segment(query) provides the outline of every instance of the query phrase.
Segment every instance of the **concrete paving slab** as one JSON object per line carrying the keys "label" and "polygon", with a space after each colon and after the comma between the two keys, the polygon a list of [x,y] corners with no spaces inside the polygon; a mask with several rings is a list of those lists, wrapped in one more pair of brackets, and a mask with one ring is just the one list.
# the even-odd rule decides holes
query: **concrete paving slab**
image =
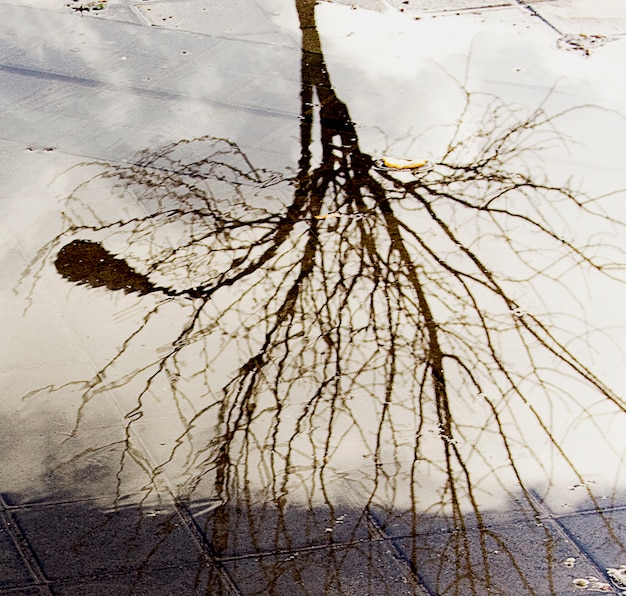
{"label": "concrete paving slab", "polygon": [[[536,12],[564,34],[602,35],[606,36],[626,34],[626,8],[623,3],[618,0],[580,0],[574,4],[565,0],[553,0],[548,2],[535,6]],[[535,2],[528,2],[532,7]]]}
{"label": "concrete paving slab", "polygon": [[404,511],[399,507],[386,507],[374,502],[369,505],[368,512],[385,536],[396,538],[418,534],[445,532],[453,532],[461,526],[465,528],[493,528],[513,524],[533,526],[540,524],[542,519],[547,518],[547,513],[539,507],[532,508],[531,504],[520,501],[516,502],[510,501],[500,510],[480,509],[474,512],[470,511],[459,513],[455,516],[425,514],[417,510],[409,511]]}
{"label": "concrete paving slab", "polygon": [[[258,110],[271,118],[273,106],[286,106],[274,115],[296,121],[298,110],[297,96],[293,92],[293,84],[297,84],[298,53],[292,48],[275,45],[266,46],[264,52],[254,51],[249,42],[233,41],[221,48],[218,38],[162,29],[150,29],[150,36],[135,39],[141,28],[127,23],[91,19],[84,22],[64,14],[47,18],[48,13],[28,8],[3,6],[3,23],[33,21],[33,30],[23,38],[15,35],[9,26],[7,37],[13,59],[2,71],[9,94],[5,101],[7,105],[16,106],[12,97],[17,93],[31,97],[30,112],[24,119],[24,104],[19,114],[13,113],[3,128],[7,137],[29,139],[33,143],[45,144],[39,135],[46,130],[50,145],[57,145],[62,137],[65,151],[83,153],[78,145],[79,132],[88,122],[100,124],[101,132],[94,153],[107,158],[129,158],[134,149],[127,145],[130,138],[135,140],[134,151],[147,146],[172,128],[172,117],[193,110],[206,122],[206,129],[214,128],[210,123],[225,122],[218,112],[227,108],[258,115]],[[76,50],[68,62],[54,35],[61,30],[68,30],[68,44],[76,43]],[[189,134],[184,123],[187,119],[179,118],[171,139]],[[132,134],[122,141],[119,134],[119,126],[129,127]],[[21,47],[29,35],[40,35],[36,43],[31,41]],[[37,22],[45,17],[45,25],[38,28]],[[265,84],[268,77],[275,82],[269,87]],[[91,38],[87,46],[82,35]]]}
{"label": "concrete paving slab", "polygon": [[[236,498],[224,499],[223,495],[215,492],[217,473],[207,474],[206,485],[198,484],[186,507],[195,524],[207,542],[213,545],[215,555],[221,559],[235,558],[289,551],[354,543],[381,538],[381,534],[371,520],[364,509],[356,507],[346,497],[344,482],[336,478],[327,478],[324,482],[324,495],[309,492],[306,487],[316,474],[315,470],[307,470],[300,466],[300,482],[290,481],[282,486],[277,478],[274,499],[265,491],[240,496]],[[242,469],[238,473],[252,473]]]}
{"label": "concrete paving slab", "polygon": [[422,596],[426,594],[415,582],[407,568],[396,560],[390,543],[365,541],[358,544],[328,548],[283,553],[261,557],[240,558],[226,561],[225,566],[240,591],[245,594],[260,593],[270,593],[279,596],[289,596],[295,593],[310,594],[376,594],[392,596],[409,595]]}
{"label": "concrete paving slab", "polygon": [[558,517],[557,522],[564,528],[568,535],[578,546],[581,550],[587,554],[604,573],[607,568],[618,568],[626,563],[626,509],[622,508],[610,510],[568,515]]}
{"label": "concrete paving slab", "polygon": [[[59,432],[59,445],[42,436],[26,438],[15,435],[8,435],[3,443],[5,453],[11,456],[11,462],[4,467],[0,476],[4,482],[5,498],[12,505],[41,502],[62,502],[75,499],[87,499],[97,494],[111,502],[118,499],[126,503],[135,492],[150,484],[151,479],[142,470],[142,466],[134,463],[124,448],[122,431],[119,427],[110,432],[117,440],[107,445],[105,431],[90,429],[98,447],[92,447],[93,443],[82,442],[82,447],[71,451],[62,443],[63,433]],[[49,448],[57,448],[55,455],[50,455]],[[35,457],[45,458],[45,466]],[[134,500],[142,500],[142,495]]]}
{"label": "concrete paving slab", "polygon": [[542,504],[549,509],[551,513],[557,516],[586,511],[598,511],[626,506],[626,494],[622,491],[616,491],[614,486],[600,475],[595,476],[592,471],[581,481],[569,478],[570,482],[564,481],[548,486],[537,486],[533,491]]}
{"label": "concrete paving slab", "polygon": [[148,515],[146,511],[130,508],[107,512],[102,510],[98,502],[75,502],[61,505],[13,510],[12,516],[21,529],[36,555],[47,578],[51,581],[86,578],[109,572],[123,571],[128,573],[145,571],[150,572],[163,567],[175,567],[201,563],[201,550],[177,513]]}
{"label": "concrete paving slab", "polygon": [[317,547],[363,541],[379,537],[378,533],[368,522],[367,516],[348,506],[323,506],[319,505],[308,507],[292,504],[283,508],[278,504],[270,502],[264,503],[233,502],[222,505],[207,515],[193,515],[206,538],[214,547],[220,558],[229,558],[281,551],[299,550],[310,547]]}
{"label": "concrete paving slab", "polygon": [[[573,544],[550,522],[538,524],[519,523],[475,530],[459,528],[452,532],[440,532],[429,534],[418,534],[408,538],[393,540],[396,546],[410,563],[431,594],[466,593],[487,594],[491,593],[508,594],[534,594],[542,596],[579,594],[579,590],[572,581],[582,575],[599,575],[599,569],[590,561],[585,559]],[[571,558],[575,559],[575,567],[570,567],[567,561]]]}
{"label": "concrete paving slab", "polygon": [[439,12],[476,11],[495,8],[509,8],[517,4],[512,0],[448,0],[445,2],[438,2],[434,0],[389,0],[389,4],[402,11],[406,10],[431,13]]}
{"label": "concrete paving slab", "polygon": [[212,571],[210,564],[203,566],[188,566],[178,565],[174,567],[140,572],[128,572],[123,575],[103,576],[78,582],[53,582],[50,586],[53,594],[60,596],[108,596],[114,594],[151,594],[157,596],[168,596],[175,594],[194,596],[216,596],[221,595],[228,596],[236,594],[222,575]]}
{"label": "concrete paving slab", "polygon": [[333,4],[338,4],[351,7],[351,8],[356,9],[357,7],[361,9],[370,10],[381,11],[388,10],[389,4],[384,0],[359,0],[355,1],[347,0],[326,0]]}
{"label": "concrete paving slab", "polygon": [[0,518],[0,589],[4,589],[18,587],[23,587],[28,584],[35,582],[35,578],[31,576],[30,570],[26,565],[15,545],[8,534],[4,526],[5,520]]}
{"label": "concrete paving slab", "polygon": [[[130,460],[126,471],[120,470],[125,436],[124,422],[108,396],[102,394],[98,408],[83,419],[84,431],[75,436],[76,416],[65,416],[55,408],[50,409],[49,398],[51,394],[68,404],[73,402],[78,408],[81,401],[80,388],[61,387],[55,392],[46,384],[41,400],[36,397],[23,403],[19,397],[34,387],[24,392],[23,377],[20,383],[12,381],[8,375],[3,375],[3,387],[6,397],[4,405],[6,411],[13,411],[12,422],[5,425],[0,444],[6,461],[0,469],[0,486],[8,502],[15,505],[27,502],[56,501],[77,497],[88,498],[95,495],[114,495],[140,489],[148,480]],[[17,378],[27,376],[35,386],[49,369],[43,366],[39,369],[16,374]],[[32,419],[35,411],[42,417],[36,425]],[[122,473],[116,480],[116,470]],[[26,424],[30,432],[23,432]],[[52,373],[47,379],[52,381]],[[56,372],[63,370],[55,367]]]}
{"label": "concrete paving slab", "polygon": [[135,5],[148,22],[156,26],[197,32],[220,37],[227,37],[277,45],[297,47],[290,35],[285,35],[285,31],[274,23],[262,3],[248,0],[236,0],[232,2],[206,2],[198,4],[197,2],[155,2]]}

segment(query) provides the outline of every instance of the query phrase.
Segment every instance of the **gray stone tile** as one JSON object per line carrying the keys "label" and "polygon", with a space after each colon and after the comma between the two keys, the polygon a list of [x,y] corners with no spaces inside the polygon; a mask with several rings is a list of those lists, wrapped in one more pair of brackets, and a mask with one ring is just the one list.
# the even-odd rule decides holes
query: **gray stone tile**
{"label": "gray stone tile", "polygon": [[541,508],[520,500],[516,502],[511,502],[500,510],[489,510],[467,511],[454,516],[428,514],[418,508],[410,510],[387,507],[374,503],[369,506],[369,511],[376,523],[386,536],[393,537],[400,537],[426,533],[451,532],[456,530],[460,527],[469,528],[500,526],[515,523],[525,523],[531,525],[540,524],[547,513]]}
{"label": "gray stone tile", "polygon": [[392,545],[384,541],[366,542],[337,547],[291,552],[262,557],[250,557],[226,561],[225,566],[240,592],[247,595],[271,594],[275,596],[312,595],[363,595],[367,594],[379,596],[420,595],[426,594],[415,582],[409,570],[395,558]]}
{"label": "gray stone tile", "polygon": [[[19,75],[0,67],[0,72],[2,72],[2,92],[0,95],[0,104],[9,108],[19,102],[20,103],[27,101],[32,97],[45,92],[48,87],[48,83],[44,80],[30,79]],[[0,52],[5,50],[0,41]]]}
{"label": "gray stone tile", "polygon": [[350,6],[356,8],[360,8],[370,10],[376,10],[381,11],[387,8],[386,4],[381,0],[327,0],[328,2]]}
{"label": "gray stone tile", "polygon": [[18,587],[20,588],[8,589],[9,590],[0,589],[0,595],[7,596],[50,596],[50,591],[45,588],[31,587],[33,588],[25,587]]}
{"label": "gray stone tile", "polygon": [[598,566],[603,570],[609,567],[615,568],[626,563],[626,509],[613,510],[590,513],[584,513],[559,517],[557,520],[574,542],[595,561]]}
{"label": "gray stone tile", "polygon": [[221,595],[228,596],[234,593],[222,574],[209,566],[188,566],[172,567],[148,571],[131,572],[120,576],[103,577],[74,582],[51,584],[52,593],[58,596],[138,596],[149,594],[153,596],[169,596],[176,594],[183,596],[216,596]]}
{"label": "gray stone tile", "polygon": [[[258,3],[251,0],[233,0],[226,2],[199,3],[186,0],[172,2],[161,2],[149,4],[138,4],[137,8],[147,21],[154,25],[171,29],[199,32],[216,36],[241,39],[263,43],[279,45],[295,45],[293,39],[285,34],[272,20],[266,11]],[[242,18],[244,12],[246,17]]]}
{"label": "gray stone tile", "polygon": [[14,512],[14,517],[34,552],[47,578],[51,580],[76,579],[116,571],[126,571],[140,569],[147,573],[160,567],[198,564],[202,563],[199,545],[176,513],[166,513],[146,512],[144,516],[136,507],[107,512],[92,504],[80,503],[68,504],[26,509]]}
{"label": "gray stone tile", "polygon": [[3,527],[2,520],[0,520],[0,589],[11,588],[33,583],[34,581],[27,566],[5,528]]}
{"label": "gray stone tile", "polygon": [[[1,48],[13,57],[0,70],[0,103],[9,108],[1,122],[4,135],[27,145],[56,146],[64,151],[106,159],[129,159],[134,151],[190,136],[190,131],[211,130],[214,134],[232,137],[243,126],[251,141],[262,144],[268,128],[273,133],[289,119],[296,131],[299,108],[299,53],[295,48],[237,40],[220,40],[190,33],[149,28],[111,21],[92,22],[83,33],[89,44],[79,37],[69,59],[65,60],[53,30],[68,30],[67,15],[53,15],[49,26],[41,29],[40,39],[27,43],[9,27]],[[40,12],[29,8],[0,6],[0,23],[42,19]],[[87,128],[96,130],[86,151],[83,131]],[[197,118],[189,117],[190,112],[197,113]]]}
{"label": "gray stone tile", "polygon": [[[580,593],[571,581],[579,576],[598,576],[598,569],[581,555],[573,543],[550,522],[546,522],[541,525],[522,523],[509,525],[415,535],[409,538],[395,540],[396,545],[432,594],[443,596],[455,594],[494,594],[516,596],[561,596]],[[571,557],[577,560],[572,569],[563,563]]]}
{"label": "gray stone tile", "polygon": [[539,14],[564,34],[615,35],[626,33],[626,5],[619,0],[579,0],[573,3],[568,0],[551,0],[553,1],[539,4],[532,1],[527,2],[532,6],[538,4],[535,9]]}
{"label": "gray stone tile", "polygon": [[449,0],[445,2],[441,2],[437,0],[389,0],[394,7],[403,10],[407,10],[423,12],[444,12],[464,10],[470,10],[501,7],[510,7],[514,5],[514,0]]}
{"label": "gray stone tile", "polygon": [[[48,416],[38,419],[34,417],[20,425],[4,426],[5,431],[0,440],[0,447],[8,458],[0,471],[0,480],[4,489],[3,495],[8,505],[17,506],[29,503],[45,503],[84,500],[96,497],[105,498],[105,503],[111,503],[116,497],[124,499],[150,482],[150,478],[143,468],[125,454],[124,427],[106,419],[108,414],[114,415],[113,405],[109,404],[107,410],[101,402],[94,410],[95,416],[100,416],[102,426],[97,426],[93,417],[71,440],[67,440],[75,421],[57,416],[43,404],[40,411]],[[62,395],[70,403],[69,390]]]}
{"label": "gray stone tile", "polygon": [[[395,492],[374,491],[363,473],[353,470],[341,474],[345,494],[349,494],[354,503],[367,503],[367,512],[385,537],[395,538],[425,533],[452,532],[460,528],[474,528],[526,523],[530,525],[541,524],[543,519],[549,517],[549,513],[533,494],[525,493],[514,484],[515,479],[508,475],[502,475],[502,486],[510,486],[510,490],[498,492],[475,490],[471,495],[462,489],[455,492],[455,505],[448,499],[441,498],[442,485],[430,483],[419,478],[409,476],[389,465],[381,464],[377,469],[379,473],[392,476],[397,484]],[[412,507],[407,494],[414,494],[415,503]]]}
{"label": "gray stone tile", "polygon": [[219,557],[229,557],[338,544],[370,539],[380,535],[369,525],[366,514],[346,506],[333,507],[320,505],[308,509],[303,506],[287,504],[283,507],[271,502],[251,505],[240,503],[225,504],[204,515],[196,516],[196,521],[207,541],[211,544]]}
{"label": "gray stone tile", "polygon": [[616,491],[614,487],[598,478],[598,481],[588,480],[582,483],[577,481],[553,483],[549,486],[539,486],[534,489],[533,493],[551,513],[557,516],[586,511],[598,511],[626,506],[626,491]]}

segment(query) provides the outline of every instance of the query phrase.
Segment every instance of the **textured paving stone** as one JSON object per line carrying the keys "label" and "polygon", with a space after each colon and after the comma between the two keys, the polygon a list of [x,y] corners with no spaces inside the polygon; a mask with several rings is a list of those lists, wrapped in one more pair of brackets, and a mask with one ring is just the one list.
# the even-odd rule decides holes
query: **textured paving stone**
{"label": "textured paving stone", "polygon": [[145,516],[135,509],[126,509],[116,512],[106,513],[83,502],[29,509],[15,512],[14,517],[36,555],[47,578],[53,580],[85,577],[113,571],[143,569],[148,572],[164,566],[185,565],[200,563],[200,549],[178,515],[172,514]]}
{"label": "textured paving stone", "polygon": [[583,482],[562,482],[553,484],[549,487],[538,487],[533,491],[536,497],[553,515],[560,516],[577,512],[606,510],[626,506],[626,491],[616,491],[608,483],[591,481]]}
{"label": "textured paving stone", "polygon": [[0,593],[4,596],[50,596],[51,592],[48,588],[40,588],[36,587],[30,588],[25,588],[20,588],[5,590],[0,589]]}
{"label": "textured paving stone", "polygon": [[619,509],[599,512],[584,513],[559,517],[557,521],[565,529],[567,533],[590,557],[603,570],[609,567],[616,568],[626,563],[626,509]]}
{"label": "textured paving stone", "polygon": [[622,35],[626,33],[626,6],[619,0],[578,0],[574,3],[567,0],[551,0],[553,1],[540,4],[529,2],[543,18],[552,24],[564,34],[578,34],[582,33],[590,35]]}
{"label": "textured paving stone", "polygon": [[382,596],[419,595],[426,594],[414,583],[410,571],[394,558],[392,546],[386,542],[366,542],[358,544],[329,548],[282,553],[265,557],[248,557],[229,561],[225,564],[235,583],[242,593],[252,595],[271,594],[278,596],[333,594],[366,594]]}
{"label": "textured paving stone", "polygon": [[[580,593],[571,581],[579,576],[598,575],[598,568],[582,557],[572,542],[551,522],[545,522],[540,525],[521,523],[508,525],[414,535],[410,538],[399,539],[395,541],[398,548],[412,566],[431,594],[489,594],[541,596],[561,596]],[[564,563],[570,556],[577,559],[575,569],[568,567]]]}
{"label": "textured paving stone", "polygon": [[326,0],[332,3],[346,5],[351,7],[356,8],[356,7],[368,10],[377,10],[379,11],[387,9],[388,7],[383,0]]}
{"label": "textured paving stone", "polygon": [[82,581],[51,585],[52,592],[57,596],[104,596],[128,594],[162,596],[169,596],[176,594],[183,596],[216,596],[221,595],[228,596],[233,593],[230,586],[225,582],[223,576],[202,566],[181,566],[147,571],[128,573],[121,577],[105,577]]}
{"label": "textured paving stone", "polygon": [[[232,0],[228,2],[218,1],[206,2],[198,6],[197,2],[184,1],[138,4],[137,8],[147,21],[154,25],[167,28],[201,32],[203,34],[249,40],[259,43],[266,43],[296,46],[297,42],[272,22],[266,6],[253,0]],[[290,7],[284,7],[284,12],[290,12]]]}
{"label": "textured paving stone", "polygon": [[4,589],[21,586],[34,582],[29,570],[8,533],[4,527],[1,519],[0,522],[0,588]]}
{"label": "textured paving stone", "polygon": [[[210,130],[215,135],[232,136],[238,122],[247,128],[250,145],[277,151],[278,140],[268,145],[267,139],[289,120],[297,131],[299,70],[299,51],[293,45],[256,43],[240,39],[220,39],[211,35],[157,28],[143,28],[131,23],[85,17],[84,22],[74,15],[50,13],[27,7],[5,5],[0,7],[0,18],[6,23],[31,23],[26,32],[9,25],[0,40],[0,49],[10,57],[0,68],[0,78],[9,98],[3,100],[9,109],[3,135],[28,145],[55,147],[84,154],[81,132],[88,123],[101,131],[93,140],[91,155],[103,159],[129,159],[133,152],[154,144],[155,137],[178,139],[193,134],[186,123],[190,109],[197,112],[193,132]],[[66,37],[65,45],[74,46],[70,56],[56,42],[60,31]],[[13,98],[30,100],[19,104],[30,115],[15,114]],[[121,134],[122,128],[133,131],[129,136]],[[282,136],[288,139],[294,132]],[[177,112],[182,116],[171,119]]]}
{"label": "textured paving stone", "polygon": [[472,528],[488,526],[499,526],[515,523],[525,523],[531,525],[541,523],[541,519],[547,517],[547,512],[538,506],[533,507],[528,502],[509,503],[509,507],[500,510],[480,510],[478,513],[471,511],[453,516],[427,514],[416,509],[412,510],[404,510],[400,508],[386,507],[376,503],[369,504],[369,512],[385,536],[398,537],[407,536],[415,534],[454,531],[461,525],[466,528]]}
{"label": "textured paving stone", "polygon": [[227,504],[216,509],[211,513],[197,519],[198,525],[208,542],[212,544],[218,556],[228,557],[288,550],[365,540],[379,536],[368,522],[367,516],[361,512],[345,506],[331,507],[317,506],[310,509],[288,504],[284,510],[272,503],[252,505]]}
{"label": "textured paving stone", "polygon": [[510,7],[515,6],[514,0],[449,0],[445,2],[439,2],[436,0],[390,0],[390,3],[396,8],[402,10],[408,10],[422,12],[450,12],[462,10],[476,10],[490,8]]}

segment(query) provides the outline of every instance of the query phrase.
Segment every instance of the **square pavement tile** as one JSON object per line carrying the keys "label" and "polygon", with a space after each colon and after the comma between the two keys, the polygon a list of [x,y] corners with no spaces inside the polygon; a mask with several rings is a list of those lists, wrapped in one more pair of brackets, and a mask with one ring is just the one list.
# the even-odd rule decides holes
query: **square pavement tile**
{"label": "square pavement tile", "polygon": [[626,509],[622,508],[614,510],[583,513],[560,517],[556,520],[565,530],[569,536],[598,566],[603,572],[607,567],[617,568],[621,565],[626,563]]}
{"label": "square pavement tile", "polygon": [[17,427],[4,427],[0,446],[6,458],[0,471],[0,486],[4,489],[3,497],[10,506],[17,506],[29,503],[60,502],[81,499],[109,497],[109,503],[116,498],[124,499],[151,483],[150,475],[129,455],[124,442],[124,428],[120,426],[86,427],[70,442],[65,442],[63,418],[59,422],[51,415],[39,422],[48,422],[48,433],[42,424],[23,424],[21,435]]}
{"label": "square pavement tile", "polygon": [[545,511],[531,502],[520,501],[510,502],[507,507],[501,510],[470,511],[455,515],[433,514],[426,513],[418,508],[410,510],[381,505],[374,503],[369,506],[369,513],[385,536],[394,538],[436,532],[451,532],[457,529],[461,525],[466,528],[488,527],[524,523],[531,525],[541,524],[541,519],[547,515]]}
{"label": "square pavement tile", "polygon": [[[534,9],[546,20],[564,34],[613,35],[626,33],[626,4],[621,0],[578,0],[574,3],[569,0],[554,0],[537,5]],[[533,5],[537,3],[531,1],[527,3]]]}
{"label": "square pavement tile", "polygon": [[370,10],[384,11],[388,7],[383,0],[327,0],[328,2],[350,6],[354,8],[358,8]]}
{"label": "square pavement tile", "polygon": [[273,502],[249,504],[241,502],[221,505],[209,513],[195,517],[197,523],[206,540],[212,545],[217,556],[222,557],[231,557],[331,545],[366,540],[380,536],[368,522],[367,516],[363,512],[347,506],[330,506],[321,504],[310,508],[293,504],[280,505]]}
{"label": "square pavement tile", "polygon": [[137,9],[149,23],[155,26],[173,29],[196,32],[206,35],[241,39],[261,43],[280,45],[294,45],[294,41],[276,25],[268,12],[260,5],[252,0],[231,0],[227,2],[206,2],[200,3],[187,0],[178,0],[174,2],[166,1],[141,5],[137,4]]}
{"label": "square pavement tile", "polygon": [[7,588],[15,588],[26,584],[35,583],[26,564],[0,520],[0,590]]}
{"label": "square pavement tile", "polygon": [[152,596],[170,596],[175,593],[185,596],[212,596],[236,594],[230,587],[224,577],[212,567],[199,565],[177,566],[145,572],[140,571],[113,577],[103,577],[77,582],[66,582],[51,585],[52,592],[58,596],[128,596],[133,595],[138,596],[148,594]]}
{"label": "square pavement tile", "polygon": [[0,589],[0,595],[5,596],[50,596],[50,591],[45,588],[32,587],[32,588],[24,587],[26,588],[18,588],[6,590]]}
{"label": "square pavement tile", "polygon": [[555,516],[567,515],[585,511],[589,512],[606,510],[626,506],[626,491],[617,491],[609,484],[604,484],[599,477],[598,481],[592,479],[581,482],[575,480],[568,482],[553,482],[550,486],[536,487],[533,491],[534,496]]}
{"label": "square pavement tile", "polygon": [[[464,594],[488,594],[542,596],[563,596],[580,592],[573,583],[574,578],[598,575],[598,569],[580,553],[574,544],[554,525],[547,521],[539,525],[523,523],[416,535],[394,541],[399,550],[431,593],[441,596]],[[576,560],[575,568],[570,567],[566,562],[570,557]]]}
{"label": "square pavement tile", "polygon": [[447,0],[443,2],[439,0],[390,0],[390,2],[396,9],[424,12],[447,12],[463,10],[475,10],[489,8],[509,7],[514,6],[514,0]]}
{"label": "square pavement tile", "polygon": [[203,562],[203,557],[198,543],[176,512],[163,513],[152,511],[142,513],[138,507],[108,511],[92,502],[75,503],[27,508],[12,512],[13,516],[38,560],[46,577],[50,580],[78,579],[108,573],[141,569],[146,574],[163,567],[199,564]]}
{"label": "square pavement tile", "polygon": [[239,558],[225,562],[225,566],[240,592],[247,595],[271,594],[275,596],[312,595],[324,594],[393,596],[426,594],[416,583],[410,571],[394,557],[394,550],[390,543],[383,541],[366,541],[359,544],[291,552],[259,557]]}

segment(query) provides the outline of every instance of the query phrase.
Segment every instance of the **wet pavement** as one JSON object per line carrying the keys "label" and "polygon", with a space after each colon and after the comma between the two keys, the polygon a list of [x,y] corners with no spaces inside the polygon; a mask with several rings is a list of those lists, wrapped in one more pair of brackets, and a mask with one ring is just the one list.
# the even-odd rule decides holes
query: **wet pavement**
{"label": "wet pavement", "polygon": [[11,0],[0,3],[0,211],[1,272],[0,594],[110,595],[183,594],[553,595],[626,592],[626,531],[624,350],[626,346],[623,140],[626,132],[626,84],[619,74],[626,50],[626,11],[619,0],[465,1],[156,0]]}

